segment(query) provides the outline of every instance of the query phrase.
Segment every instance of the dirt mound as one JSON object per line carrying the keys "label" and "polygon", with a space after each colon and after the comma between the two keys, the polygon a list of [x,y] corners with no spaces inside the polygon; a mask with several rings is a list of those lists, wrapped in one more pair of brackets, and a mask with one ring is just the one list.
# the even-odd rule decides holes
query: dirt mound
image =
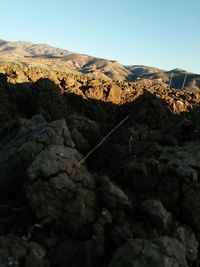
{"label": "dirt mound", "polygon": [[200,262],[198,247],[200,240],[200,177],[200,117],[199,106],[200,96],[198,92],[180,91],[169,89],[161,85],[151,86],[132,83],[104,81],[85,76],[76,76],[69,74],[50,72],[38,69],[25,69],[21,66],[4,65],[4,72],[0,76],[0,240],[0,266],[51,266],[56,267],[69,266],[76,267],[151,266],[166,267],[175,266],[179,267],[198,266]]}

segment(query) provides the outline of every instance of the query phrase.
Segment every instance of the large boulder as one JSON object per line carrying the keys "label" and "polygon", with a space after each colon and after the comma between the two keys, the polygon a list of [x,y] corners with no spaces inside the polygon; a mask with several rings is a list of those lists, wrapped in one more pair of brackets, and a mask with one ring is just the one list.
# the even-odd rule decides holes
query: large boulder
{"label": "large boulder", "polygon": [[74,147],[74,144],[71,138],[70,133],[67,127],[65,120],[58,120],[51,123],[47,123],[40,115],[34,116],[31,120],[23,119],[19,119],[9,122],[2,128],[0,128],[0,174],[1,172],[0,182],[1,186],[0,191],[1,193],[0,200],[3,201],[10,198],[14,195],[18,194],[24,181],[25,173],[26,169],[32,162],[40,151],[50,144],[60,145],[64,145],[70,147]]}
{"label": "large boulder", "polygon": [[65,120],[59,120],[48,123],[40,116],[35,116],[30,120],[22,119],[12,122],[2,129],[0,133],[1,139],[0,163],[1,179],[1,200],[11,198],[19,194],[24,183],[26,194],[29,203],[36,215],[38,219],[46,219],[55,224],[61,224],[66,229],[72,232],[76,232],[83,227],[88,226],[95,219],[96,207],[95,180],[91,174],[89,173],[84,165],[79,164],[82,159],[81,155],[75,148],[68,129]]}
{"label": "large boulder", "polygon": [[49,221],[49,223],[60,226],[74,235],[78,233],[78,231],[86,227],[94,221],[96,213],[96,205],[95,182],[94,178],[92,176],[83,165],[78,165],[82,158],[76,149],[59,145],[50,145],[38,154],[33,162],[29,167],[27,171],[27,182],[26,191],[28,200],[36,215],[40,219]]}
{"label": "large boulder", "polygon": [[186,256],[185,247],[177,239],[166,236],[162,236],[155,239],[148,240],[144,239],[137,239],[127,242],[116,251],[108,267],[136,267],[134,266],[141,267],[169,267],[173,266],[178,267],[189,267],[186,260]]}
{"label": "large boulder", "polygon": [[112,85],[109,90],[109,95],[108,93],[107,101],[112,102],[114,104],[119,104],[121,100],[121,94],[122,92],[120,87],[116,85]]}

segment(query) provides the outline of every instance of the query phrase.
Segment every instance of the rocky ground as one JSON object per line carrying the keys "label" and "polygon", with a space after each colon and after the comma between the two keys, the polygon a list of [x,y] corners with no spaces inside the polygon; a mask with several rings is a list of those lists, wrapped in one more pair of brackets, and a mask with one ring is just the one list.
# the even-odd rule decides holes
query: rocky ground
{"label": "rocky ground", "polygon": [[[36,267],[133,267],[197,267],[200,263],[199,247],[200,233],[200,92],[170,89],[163,83],[147,84],[108,81],[77,75],[26,67],[21,64],[17,65],[2,63],[0,69],[0,267],[13,266]],[[87,157],[88,153],[112,130],[112,134],[91,154]],[[115,129],[123,119],[124,123]]]}

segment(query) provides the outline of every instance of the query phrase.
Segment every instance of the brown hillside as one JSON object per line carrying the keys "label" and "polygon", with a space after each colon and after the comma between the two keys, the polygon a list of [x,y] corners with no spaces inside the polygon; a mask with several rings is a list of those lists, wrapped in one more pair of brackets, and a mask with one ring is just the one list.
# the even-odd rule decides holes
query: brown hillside
{"label": "brown hillside", "polygon": [[[120,81],[141,81],[150,84],[155,81],[163,82],[169,85],[171,74],[173,72],[173,78],[170,86],[181,90],[186,72],[186,71],[178,69],[167,71],[147,66],[137,65],[125,66],[114,60],[108,60],[76,53],[63,49],[57,48],[44,44],[35,44],[28,42],[24,42],[20,41],[16,42],[11,42],[0,40],[0,60],[13,62],[24,63],[29,66],[33,66],[56,70],[60,71],[64,71],[69,73],[90,74],[97,78]],[[184,87],[193,91],[199,91],[200,85],[200,75],[187,72],[187,78]]]}

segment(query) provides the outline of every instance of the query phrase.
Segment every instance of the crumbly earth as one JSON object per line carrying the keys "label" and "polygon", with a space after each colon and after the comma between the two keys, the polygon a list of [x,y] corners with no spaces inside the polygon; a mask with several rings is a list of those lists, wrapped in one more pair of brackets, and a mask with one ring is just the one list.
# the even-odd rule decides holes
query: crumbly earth
{"label": "crumbly earth", "polygon": [[[89,76],[80,76],[7,63],[0,63],[0,267],[12,266],[39,267],[127,267],[180,267],[199,266],[200,262],[199,247],[200,233],[200,92],[171,89],[160,83],[148,85],[95,79]],[[125,118],[127,118],[101,145],[88,156],[92,149]]]}

